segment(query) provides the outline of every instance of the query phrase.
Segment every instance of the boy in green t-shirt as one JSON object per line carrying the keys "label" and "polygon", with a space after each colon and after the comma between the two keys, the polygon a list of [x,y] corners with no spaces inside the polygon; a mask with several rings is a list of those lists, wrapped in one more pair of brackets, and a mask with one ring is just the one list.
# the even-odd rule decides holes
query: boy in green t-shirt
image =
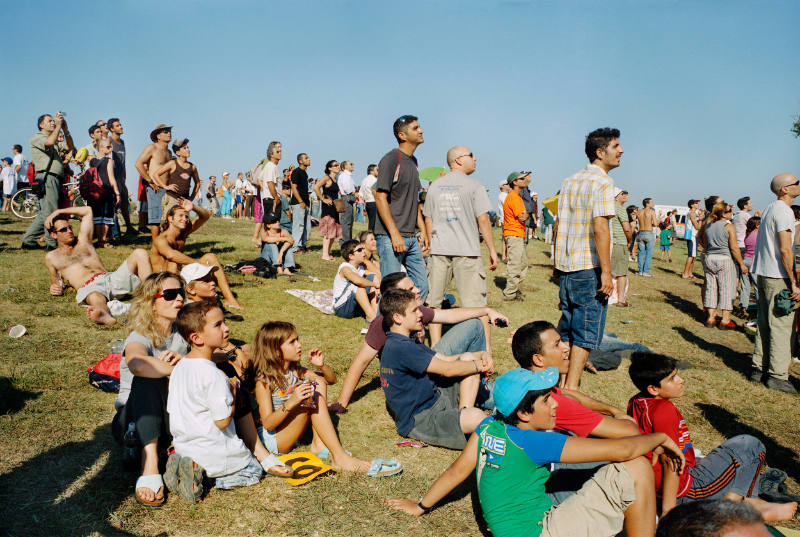
{"label": "boy in green t-shirt", "polygon": [[[649,464],[641,459],[631,460],[654,449],[673,462],[679,472],[685,460],[676,444],[665,433],[613,439],[593,439],[567,436],[553,431],[557,404],[550,391],[559,379],[557,367],[538,372],[517,368],[497,378],[493,392],[498,413],[482,421],[457,460],[441,475],[419,502],[407,499],[389,499],[386,504],[414,516],[425,514],[475,470],[483,515],[495,537],[522,535],[536,537],[591,535],[595,537],[614,536],[624,528],[628,535],[651,536],[655,534],[656,516],[652,473]],[[554,508],[545,492],[551,462],[580,462],[613,461],[598,471],[579,491]],[[631,509],[646,511],[647,517],[625,517]]]}

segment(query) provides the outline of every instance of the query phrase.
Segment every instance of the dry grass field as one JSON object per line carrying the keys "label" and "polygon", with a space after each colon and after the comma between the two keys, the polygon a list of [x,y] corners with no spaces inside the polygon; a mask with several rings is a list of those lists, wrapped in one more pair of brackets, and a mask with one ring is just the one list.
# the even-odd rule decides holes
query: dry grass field
{"label": "dry grass field", "polygon": [[[132,495],[135,475],[122,470],[120,449],[110,436],[114,396],[95,389],[87,383],[87,369],[107,352],[109,340],[125,337],[123,325],[107,329],[94,327],[74,301],[74,290],[63,297],[50,298],[42,251],[21,251],[18,246],[26,224],[4,213],[0,217],[0,473],[0,534],[23,536],[32,535],[480,535],[481,529],[476,519],[474,482],[463,485],[430,515],[416,520],[382,506],[381,499],[394,496],[418,497],[453,460],[457,452],[431,447],[420,449],[396,447],[398,437],[385,407],[375,364],[371,364],[348,409],[337,425],[344,446],[361,458],[398,458],[406,470],[396,478],[372,479],[360,475],[332,474],[296,488],[272,477],[255,486],[228,492],[212,491],[200,504],[192,505],[173,495],[162,508],[152,509],[137,504]],[[706,452],[725,439],[742,432],[758,436],[768,448],[767,464],[787,470],[791,492],[800,493],[800,432],[796,397],[770,391],[745,379],[753,340],[743,333],[706,329],[702,324],[699,283],[680,279],[686,248],[678,240],[671,265],[653,261],[653,279],[631,277],[630,308],[610,308],[606,331],[693,363],[693,368],[685,372],[687,395],[676,402],[691,426],[695,446]],[[244,323],[231,323],[232,338],[249,341],[263,321],[281,319],[295,322],[305,349],[319,347],[341,379],[364,338],[358,334],[364,322],[326,316],[283,291],[290,288],[324,289],[331,286],[337,263],[320,261],[320,235],[312,232],[312,254],[297,257],[303,271],[314,273],[322,281],[276,279],[251,284],[238,275],[231,276],[232,287],[247,309]],[[532,241],[528,248],[531,267],[523,287],[528,300],[506,306],[501,299],[505,266],[488,275],[489,304],[508,315],[512,328],[534,319],[557,321],[557,286],[551,282],[548,250],[542,241]],[[252,223],[214,219],[191,239],[187,254],[214,251],[225,264],[258,255],[250,242]],[[584,376],[583,389],[589,394],[623,408],[634,389],[627,375],[627,360],[619,370]],[[510,329],[494,329],[492,349],[500,373],[516,365],[506,342]],[[100,252],[107,268],[114,269],[132,248],[128,245]],[[9,326],[23,324],[29,333],[18,340],[6,336]],[[134,245],[149,248],[149,239],[140,238]],[[329,390],[333,399],[340,389],[337,384]],[[797,383],[800,370],[795,365],[792,378]]]}

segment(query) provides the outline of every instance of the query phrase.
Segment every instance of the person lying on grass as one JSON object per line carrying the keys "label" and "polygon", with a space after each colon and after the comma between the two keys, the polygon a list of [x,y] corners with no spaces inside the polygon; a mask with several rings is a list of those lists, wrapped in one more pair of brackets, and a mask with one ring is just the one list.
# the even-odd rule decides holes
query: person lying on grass
{"label": "person lying on grass", "polygon": [[336,382],[336,374],[325,364],[322,352],[313,348],[310,353],[311,364],[322,374],[313,372],[300,365],[302,350],[295,325],[281,321],[272,321],[262,325],[256,334],[252,352],[255,381],[254,395],[257,401],[260,420],[259,435],[266,448],[273,453],[289,453],[310,424],[314,433],[310,451],[323,459],[331,457],[334,468],[341,470],[364,473],[373,478],[397,474],[403,470],[401,464],[394,460],[374,459],[371,463],[354,457],[342,447],[327,408],[327,386]]}
{"label": "person lying on grass", "polygon": [[797,502],[779,503],[768,502],[758,498],[759,484],[759,475],[766,457],[765,447],[761,441],[750,435],[738,435],[724,442],[702,458],[697,461],[686,421],[672,400],[681,397],[685,390],[684,379],[678,375],[676,359],[667,356],[653,353],[633,352],[628,375],[640,392],[629,400],[628,413],[634,417],[643,433],[657,432],[666,434],[676,442],[685,455],[687,466],[680,471],[663,462],[654,466],[655,484],[661,503],[662,517],[677,505],[701,499],[723,499],[733,501],[743,501],[752,505],[766,521],[787,520],[792,518],[797,508]]}
{"label": "person lying on grass", "polygon": [[291,247],[295,242],[290,232],[282,228],[279,222],[278,216],[274,213],[270,212],[263,216],[263,227],[260,233],[260,239],[262,248],[260,256],[276,267],[278,274],[291,274],[291,269],[295,268],[295,262]]}
{"label": "person lying on grass", "polygon": [[422,313],[413,292],[401,289],[391,289],[382,296],[380,306],[384,327],[388,331],[380,362],[380,375],[388,409],[395,422],[398,434],[434,445],[461,450],[466,444],[465,438],[486,416],[475,404],[482,375],[490,375],[493,371],[493,360],[485,351],[447,356],[429,348],[415,338],[413,334],[422,329]]}
{"label": "person lying on grass", "polygon": [[364,245],[356,240],[347,240],[341,246],[341,254],[344,261],[339,267],[333,283],[333,305],[335,314],[340,317],[349,319],[361,314],[365,316],[367,322],[373,321],[377,315],[378,289],[380,285],[380,277],[374,274],[365,275],[366,268],[364,264],[366,253]]}
{"label": "person lying on grass", "polygon": [[229,489],[257,484],[265,471],[278,475],[289,476],[293,473],[263,447],[254,436],[254,428],[250,431],[252,451],[237,434],[236,419],[241,417],[242,410],[249,416],[250,408],[237,409],[239,384],[235,378],[229,379],[211,360],[215,352],[229,343],[229,331],[220,308],[212,302],[200,301],[185,305],[178,314],[176,324],[181,337],[190,343],[192,349],[175,366],[170,376],[167,408],[174,449],[167,462],[164,481],[170,491],[175,492],[191,503],[199,501],[203,493],[204,474],[214,480],[214,488]]}
{"label": "person lying on grass", "polygon": [[[559,380],[558,369],[551,368],[538,372],[515,368],[497,379],[494,390],[497,413],[481,422],[458,458],[435,482],[419,501],[401,498],[389,499],[384,502],[391,507],[417,517],[428,512],[443,498],[475,471],[483,515],[494,537],[525,535],[559,536],[590,535],[594,537],[614,536],[624,528],[627,535],[641,537],[654,536],[656,524],[656,505],[652,469],[640,456],[653,450],[664,456],[679,472],[685,463],[679,447],[665,434],[659,433],[615,439],[592,439],[568,436],[555,431],[558,402],[550,390]],[[579,491],[557,506],[553,506],[545,491],[551,463],[580,463],[608,461]],[[638,516],[630,516],[631,511],[639,511]]]}
{"label": "person lying on grass", "polygon": [[[79,305],[88,304],[87,315],[96,324],[113,325],[117,320],[112,316],[107,304],[109,300],[122,297],[135,291],[143,280],[151,274],[151,265],[146,251],[142,249],[135,249],[114,273],[107,272],[92,242],[94,228],[92,208],[88,206],[59,209],[50,214],[45,221],[45,227],[56,241],[57,247],[45,255],[44,262],[50,276],[50,295],[61,296],[64,290],[64,279],[77,291],[76,300]],[[70,216],[76,216],[82,218],[77,239],[70,224]]]}
{"label": "person lying on grass", "polygon": [[[229,308],[244,309],[234,296],[231,290],[219,260],[215,254],[211,253],[204,254],[198,261],[183,253],[187,238],[201,227],[210,217],[210,212],[186,199],[180,201],[178,205],[173,205],[165,214],[160,226],[160,233],[153,240],[150,255],[151,264],[154,270],[166,270],[177,273],[181,267],[194,262],[219,267],[214,273],[217,284]],[[199,217],[193,220],[188,217],[193,210]]]}
{"label": "person lying on grass", "polygon": [[[508,318],[489,307],[440,309],[423,306],[419,291],[408,276],[401,271],[383,276],[379,288],[382,295],[390,289],[398,288],[412,291],[422,314],[422,323],[424,327],[433,322],[451,325],[439,341],[430,341],[432,349],[444,355],[455,355],[466,352],[490,351],[490,334],[486,333],[479,317],[488,316],[492,324],[499,320],[507,326]],[[383,325],[383,316],[379,315],[370,325],[361,348],[348,369],[337,401],[330,405],[330,411],[336,413],[344,413],[352,396],[369,363],[382,352],[387,338]],[[482,381],[477,401],[479,404],[488,403],[489,392]],[[422,340],[425,334],[423,329],[415,334]]]}

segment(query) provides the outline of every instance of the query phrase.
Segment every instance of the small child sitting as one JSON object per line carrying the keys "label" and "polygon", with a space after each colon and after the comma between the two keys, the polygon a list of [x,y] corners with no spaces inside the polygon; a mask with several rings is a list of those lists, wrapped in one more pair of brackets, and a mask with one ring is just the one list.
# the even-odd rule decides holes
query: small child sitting
{"label": "small child sitting", "polygon": [[365,275],[364,261],[366,253],[364,245],[355,240],[349,240],[341,245],[341,254],[344,261],[339,267],[333,283],[334,311],[337,316],[344,318],[352,318],[363,312],[367,322],[371,322],[377,315],[377,290],[380,285],[380,278],[375,274]]}
{"label": "small child sitting", "polygon": [[384,328],[389,330],[381,355],[380,376],[388,407],[400,435],[451,449],[462,449],[466,444],[465,435],[470,434],[486,415],[479,408],[475,408],[481,374],[491,374],[493,369],[491,357],[485,352],[466,352],[453,356],[445,356],[420,343],[414,336],[422,327],[422,316],[414,292],[396,288],[385,291],[380,303],[380,311],[383,316]]}
{"label": "small child sitting", "polygon": [[175,452],[168,459],[164,480],[170,490],[177,492],[188,501],[197,502],[203,494],[203,473],[215,480],[214,488],[227,489],[256,484],[265,471],[280,463],[273,457],[265,457],[261,464],[237,435],[234,423],[235,401],[238,388],[212,361],[213,353],[227,344],[229,333],[224,321],[222,310],[214,303],[201,301],[185,305],[178,315],[176,323],[180,335],[191,344],[191,350],[175,367],[170,377],[167,407]]}
{"label": "small child sitting", "polygon": [[682,472],[676,472],[662,464],[654,466],[656,490],[661,499],[662,516],[679,504],[702,499],[723,499],[750,503],[761,515],[764,520],[783,520],[792,518],[797,507],[796,503],[772,503],[750,496],[759,494],[759,474],[766,458],[765,448],[761,441],[751,435],[738,435],[724,442],[700,460],[696,459],[688,427],[681,413],[671,400],[684,395],[684,380],[678,375],[676,359],[663,355],[653,353],[633,352],[629,373],[631,379],[640,392],[629,400],[628,412],[637,422],[643,435],[658,432],[665,433],[677,443],[686,457],[686,465]]}
{"label": "small child sitting", "polygon": [[291,269],[295,267],[294,257],[291,248],[294,242],[291,232],[287,231],[281,227],[278,216],[271,212],[264,215],[263,220],[263,226],[260,239],[263,245],[260,256],[276,267],[278,274],[283,274],[287,275],[291,274]]}

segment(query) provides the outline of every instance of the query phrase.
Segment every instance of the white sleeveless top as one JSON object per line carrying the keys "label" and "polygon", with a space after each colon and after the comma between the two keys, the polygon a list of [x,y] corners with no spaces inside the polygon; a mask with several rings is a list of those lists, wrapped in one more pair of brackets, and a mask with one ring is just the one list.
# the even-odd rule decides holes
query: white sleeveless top
{"label": "white sleeveless top", "polygon": [[356,292],[357,286],[341,275],[342,268],[347,267],[355,271],[359,276],[363,277],[365,273],[365,268],[362,266],[356,267],[347,262],[343,262],[337,270],[333,285],[334,308],[342,305],[346,302],[350,295]]}

